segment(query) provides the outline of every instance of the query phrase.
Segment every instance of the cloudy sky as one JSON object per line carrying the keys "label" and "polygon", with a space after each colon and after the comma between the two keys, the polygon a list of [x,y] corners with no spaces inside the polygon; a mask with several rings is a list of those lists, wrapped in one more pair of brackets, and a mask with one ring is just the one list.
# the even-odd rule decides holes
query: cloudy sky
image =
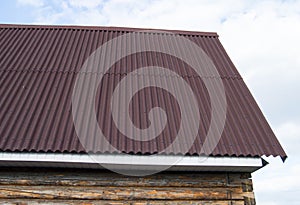
{"label": "cloudy sky", "polygon": [[296,205],[300,204],[300,155],[298,151],[300,147],[300,97],[299,93],[300,87],[300,1],[239,1],[227,0],[219,1],[209,0],[205,1],[191,0],[134,1],[129,0],[29,0],[9,0],[1,1],[0,14],[0,23],[9,23],[93,25],[171,29],[205,31],[213,31],[218,33],[221,41],[249,87],[288,155],[287,161],[283,164],[279,158],[266,158],[271,164],[253,174],[256,199],[259,205],[277,205],[281,204]]}

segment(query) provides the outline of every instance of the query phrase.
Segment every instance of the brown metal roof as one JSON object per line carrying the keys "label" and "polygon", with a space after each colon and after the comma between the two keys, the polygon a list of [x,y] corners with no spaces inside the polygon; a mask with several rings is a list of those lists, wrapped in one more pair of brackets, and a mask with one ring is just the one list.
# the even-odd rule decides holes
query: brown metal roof
{"label": "brown metal roof", "polygon": [[[190,148],[183,153],[180,147],[166,153],[194,155],[204,154],[201,149],[212,120],[212,103],[203,79],[209,79],[213,82],[221,79],[224,86],[227,105],[225,126],[219,142],[211,155],[216,156],[280,156],[285,159],[286,155],[240,75],[226,53],[220,42],[216,33],[181,31],[175,31],[106,27],[55,26],[11,25],[0,25],[0,151],[42,152],[95,152],[108,153],[116,151],[93,138],[96,128],[89,126],[89,122],[83,121],[81,128],[88,139],[89,146],[83,146],[79,139],[73,122],[72,107],[72,96],[76,80],[79,75],[84,77],[87,82],[92,82],[97,77],[102,79],[96,92],[95,109],[99,127],[111,145],[118,150],[125,153],[140,154],[150,154],[163,152],[166,147],[172,143],[180,126],[180,107],[174,97],[162,88],[148,87],[134,95],[129,106],[129,115],[136,126],[140,128],[147,128],[149,124],[147,114],[152,107],[162,107],[166,112],[168,121],[164,130],[155,138],[148,141],[141,141],[129,139],[120,132],[113,121],[112,116],[107,113],[110,104],[113,91],[125,76],[133,75],[133,71],[145,66],[157,66],[170,69],[174,72],[157,73],[142,71],[134,78],[141,84],[147,84],[146,78],[155,83],[168,82],[184,99],[185,91],[174,80],[179,76],[188,84],[195,93],[201,118],[198,133]],[[134,32],[137,42],[147,41],[147,36],[154,35],[171,35],[163,32],[176,34],[193,42],[201,48],[212,61],[218,72],[218,76],[198,76],[191,67],[180,59],[165,53],[151,51],[134,53],[119,60],[106,72],[81,72],[84,63],[93,52],[105,43],[122,35]],[[127,46],[135,47],[135,42],[130,41],[130,45],[117,39],[118,46],[109,50],[120,49]],[[167,42],[168,46],[176,48],[177,42]],[[127,91],[133,88],[129,82],[123,89]],[[166,42],[162,42],[156,47],[165,46]],[[189,136],[189,130],[185,128],[185,135]],[[120,101],[117,106],[124,106],[124,102]],[[107,54],[105,62],[113,55]],[[85,100],[86,92],[80,95]],[[190,124],[195,123],[191,117]],[[82,100],[83,108],[86,102]]]}

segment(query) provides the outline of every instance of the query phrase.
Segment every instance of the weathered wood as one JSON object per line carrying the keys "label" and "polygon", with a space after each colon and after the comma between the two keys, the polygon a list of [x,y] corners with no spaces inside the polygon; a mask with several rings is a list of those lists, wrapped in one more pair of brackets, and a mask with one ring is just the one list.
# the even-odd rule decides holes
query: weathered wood
{"label": "weathered wood", "polygon": [[243,198],[244,200],[244,205],[256,205],[255,198],[253,191],[253,185],[251,177],[251,174],[247,173],[231,173],[233,174],[228,174],[228,183],[232,186],[238,186],[238,187],[242,186],[242,192],[240,193],[235,192],[233,195],[234,198]]}
{"label": "weathered wood", "polygon": [[142,177],[135,177],[125,176],[114,173],[54,173],[43,173],[39,172],[32,174],[28,175],[28,172],[18,172],[18,175],[12,176],[12,172],[2,172],[1,175],[0,185],[39,185],[72,186],[117,186],[121,187],[134,186],[143,186],[147,187],[156,186],[161,187],[159,186],[175,187],[179,186],[186,187],[224,187],[228,186],[226,180],[226,174],[209,174],[205,173],[201,175],[193,173],[185,174],[181,175],[175,174],[160,174]]}
{"label": "weathered wood", "polygon": [[244,201],[231,201],[233,202],[225,201],[172,201],[140,201],[128,201],[124,202],[116,201],[96,200],[98,201],[92,200],[55,200],[57,201],[49,200],[30,200],[26,199],[20,200],[10,199],[6,199],[8,200],[3,200],[2,203],[8,205],[37,205],[41,204],[46,205],[70,205],[74,204],[81,205],[244,205]]}
{"label": "weathered wood", "polygon": [[247,173],[222,173],[170,172],[161,173],[149,176],[139,177],[124,176],[115,173],[96,170],[70,170],[66,169],[44,170],[4,170],[0,170],[0,204],[104,204],[148,204],[185,204],[244,205],[255,205],[251,176]]}
{"label": "weathered wood", "polygon": [[197,188],[169,187],[98,187],[94,187],[62,186],[21,186],[7,185],[5,186],[0,186],[0,198],[24,198],[47,199],[95,199],[118,200],[141,200],[145,199],[172,200],[179,200],[177,199],[186,200],[221,200],[230,199],[228,193],[230,192],[234,192],[233,199],[243,199],[242,194],[242,188]]}

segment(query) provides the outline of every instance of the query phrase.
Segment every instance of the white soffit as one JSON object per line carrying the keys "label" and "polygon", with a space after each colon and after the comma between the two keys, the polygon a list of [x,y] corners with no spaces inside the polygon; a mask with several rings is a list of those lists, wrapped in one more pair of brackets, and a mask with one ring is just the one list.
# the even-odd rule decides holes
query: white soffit
{"label": "white soffit", "polygon": [[[172,166],[167,170],[172,171],[235,171],[252,172],[264,166],[265,164],[261,158],[245,157],[216,157],[194,156],[160,155],[140,155],[106,154],[81,154],[59,153],[24,153],[4,152],[0,152],[0,166],[23,166],[46,167],[87,168],[103,168],[100,164],[114,166],[123,169],[131,169],[135,168],[142,169],[149,169],[149,167],[164,166]],[[171,164],[168,162],[173,162],[177,162]]]}

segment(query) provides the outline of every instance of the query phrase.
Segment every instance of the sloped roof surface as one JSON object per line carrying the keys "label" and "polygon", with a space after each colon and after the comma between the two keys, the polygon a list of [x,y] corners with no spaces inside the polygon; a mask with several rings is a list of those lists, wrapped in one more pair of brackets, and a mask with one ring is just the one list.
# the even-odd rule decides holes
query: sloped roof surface
{"label": "sloped roof surface", "polygon": [[[143,71],[134,78],[140,83],[145,85],[148,78],[152,82],[168,82],[184,98],[185,93],[173,79],[180,77],[190,86],[195,93],[199,105],[198,109],[201,117],[199,124],[199,130],[189,149],[178,148],[174,151],[167,151],[166,153],[194,155],[204,154],[201,148],[212,120],[212,102],[202,79],[221,80],[224,87],[226,99],[226,121],[221,137],[211,155],[216,156],[253,156],[272,155],[287,158],[285,153],[240,75],[226,53],[215,33],[179,31],[167,31],[192,41],[201,48],[212,61],[218,72],[218,76],[198,76],[189,65],[179,59],[165,53],[149,51],[131,54],[119,60],[105,72],[81,72],[82,67],[90,55],[103,44],[122,35],[131,33],[140,37],[128,44],[121,39],[117,40],[118,46],[110,49],[121,49],[127,46],[136,47],[135,41],[141,41],[150,35],[164,35],[163,31],[126,28],[99,27],[59,26],[7,25],[0,25],[0,151],[42,152],[71,152],[75,153],[90,152],[110,153],[115,151],[112,147],[124,153],[139,154],[152,154],[162,152],[173,140],[181,125],[180,120],[180,108],[174,96],[162,88],[149,87],[133,96],[128,111],[132,121],[140,128],[147,128],[149,124],[147,114],[152,107],[160,107],[164,109],[167,115],[167,124],[164,130],[155,138],[148,141],[133,140],[125,136],[117,129],[112,117],[107,114],[113,91],[125,76],[133,75],[133,71],[146,66],[157,66],[172,69],[176,75],[171,72],[153,74]],[[89,128],[89,122],[82,121],[81,126],[90,146],[83,146],[74,125],[72,109],[72,97],[76,81],[79,75],[84,77],[87,82],[93,82],[93,78],[101,78],[96,94],[95,105],[95,111],[100,129],[112,146],[102,145],[100,141],[94,138],[96,128]],[[123,88],[124,92],[133,89],[129,82]],[[86,102],[85,97],[86,93],[81,94],[83,109]],[[189,136],[189,130],[185,127],[184,135]],[[111,54],[107,53],[105,61],[109,61]],[[124,102],[119,101],[117,107],[122,107]],[[167,45],[162,42],[157,47]],[[191,117],[190,123],[195,123]]]}

